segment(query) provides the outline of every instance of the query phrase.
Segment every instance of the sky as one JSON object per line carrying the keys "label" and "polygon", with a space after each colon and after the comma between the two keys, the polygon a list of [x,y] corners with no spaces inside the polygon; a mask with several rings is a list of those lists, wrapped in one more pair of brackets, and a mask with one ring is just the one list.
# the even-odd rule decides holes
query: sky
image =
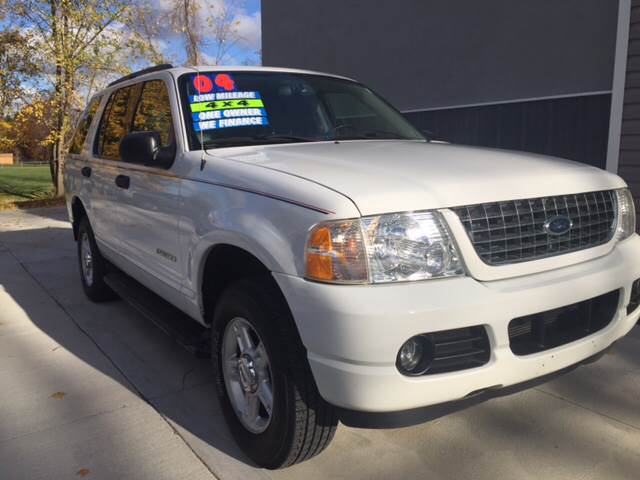
{"label": "sky", "polygon": [[[205,18],[218,5],[225,2],[232,3],[237,6],[235,19],[238,23],[238,29],[239,39],[230,49],[220,64],[229,65],[261,65],[261,0],[196,0],[200,5],[201,15]],[[161,50],[167,61],[177,66],[186,63],[186,51],[184,41],[181,35],[171,30],[170,25],[168,24],[160,25],[161,31],[156,43],[157,48]],[[159,22],[166,21],[171,7],[175,4],[173,0],[145,0],[156,13]],[[215,48],[211,45],[207,45],[207,38],[205,29],[202,65],[214,64]],[[34,84],[35,80],[29,78],[23,81],[23,86],[26,91],[36,91],[42,88],[39,80]],[[135,61],[128,66],[133,70],[149,67],[149,63],[145,60],[141,62]],[[0,20],[0,30],[13,27],[10,19]],[[119,75],[115,73],[104,78],[106,83]],[[112,34],[118,34],[119,26],[114,24]],[[30,25],[21,25],[22,29],[31,29]],[[80,93],[87,98],[91,92]]]}
{"label": "sky", "polygon": [[[235,20],[239,21],[238,32],[241,39],[232,47],[227,56],[222,60],[225,65],[241,65],[246,64],[253,65],[260,64],[261,36],[261,0],[235,0],[240,9]],[[162,38],[158,46],[169,59],[177,64],[184,63],[186,59],[184,42],[180,35],[174,34],[168,34]],[[200,10],[204,16],[210,7],[225,1],[229,2],[231,0],[198,0],[201,5]],[[171,4],[171,0],[150,0],[151,4],[162,12]],[[211,61],[207,62],[207,58],[212,58],[216,54],[211,47],[205,45],[203,53],[204,63],[212,63]],[[207,40],[205,35],[205,44]]]}
{"label": "sky", "polygon": [[[261,0],[197,0],[202,6],[201,11],[206,12],[208,6],[214,6],[221,2],[235,2],[239,7],[238,17],[240,39],[230,51],[228,56],[224,59],[223,63],[229,65],[258,65],[262,62],[260,57],[261,43]],[[175,62],[176,65],[185,63],[186,58],[184,42],[180,36],[172,32],[168,32],[168,27],[158,42],[158,46],[171,62]],[[165,18],[162,14],[167,11],[172,2],[171,0],[147,0],[152,8],[156,9],[161,18]],[[205,58],[212,57],[215,53],[212,48],[205,46],[203,54]],[[0,29],[10,27],[11,23],[7,18],[0,22]]]}

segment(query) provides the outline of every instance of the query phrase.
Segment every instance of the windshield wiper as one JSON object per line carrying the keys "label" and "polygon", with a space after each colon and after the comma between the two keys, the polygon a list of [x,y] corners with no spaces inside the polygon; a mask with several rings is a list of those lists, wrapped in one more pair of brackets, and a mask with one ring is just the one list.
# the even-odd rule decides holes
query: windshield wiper
{"label": "windshield wiper", "polygon": [[266,140],[277,140],[297,142],[306,142],[321,141],[320,139],[293,135],[279,134],[273,134],[269,135],[260,135],[252,137],[253,139]]}
{"label": "windshield wiper", "polygon": [[361,135],[367,138],[378,138],[382,139],[386,138],[391,139],[408,139],[408,138],[396,132],[391,131],[379,130],[368,130]]}
{"label": "windshield wiper", "polygon": [[220,138],[214,141],[207,142],[203,145],[205,149],[212,148],[218,148],[228,146],[257,145],[267,144],[273,141],[280,143],[308,142],[321,141],[320,139],[291,135],[270,134],[272,135],[262,134],[264,135],[244,136]]}
{"label": "windshield wiper", "polygon": [[334,136],[333,140],[337,141],[344,140],[354,140],[377,139],[408,139],[408,138],[396,132],[384,130],[373,129],[362,132],[357,131],[353,134],[349,134],[342,136],[338,136],[338,131],[342,129],[355,129],[353,125],[349,124],[340,124],[332,128]]}

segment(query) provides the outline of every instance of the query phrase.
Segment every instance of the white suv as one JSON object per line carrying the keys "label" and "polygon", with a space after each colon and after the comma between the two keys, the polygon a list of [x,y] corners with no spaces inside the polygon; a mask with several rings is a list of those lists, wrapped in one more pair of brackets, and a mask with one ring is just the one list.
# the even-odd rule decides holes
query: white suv
{"label": "white suv", "polygon": [[112,275],[127,275],[175,307],[175,315],[191,318],[211,331],[211,351],[221,401],[230,429],[247,454],[260,465],[274,469],[300,462],[322,451],[330,442],[339,419],[350,424],[390,426],[428,418],[426,407],[480,394],[482,399],[514,386],[590,360],[628,332],[640,317],[640,238],[635,233],[635,211],[629,191],[621,178],[587,165],[529,154],[456,146],[428,140],[397,111],[368,88],[347,78],[296,70],[264,68],[173,68],[163,65],[122,78],[94,97],[80,120],[66,164],[65,181],[68,208],[78,246],[83,288],[93,301],[114,297]]}

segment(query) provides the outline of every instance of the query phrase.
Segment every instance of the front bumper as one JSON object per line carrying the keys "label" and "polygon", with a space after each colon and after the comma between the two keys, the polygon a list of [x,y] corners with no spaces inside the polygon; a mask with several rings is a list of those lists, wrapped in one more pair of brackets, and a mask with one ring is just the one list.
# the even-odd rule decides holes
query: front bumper
{"label": "front bumper", "polygon": [[[463,398],[474,392],[517,384],[561,370],[595,355],[629,332],[640,316],[640,308],[628,315],[626,310],[633,281],[640,277],[640,236],[634,235],[616,246],[608,255],[586,262],[542,273],[499,281],[479,282],[469,277],[380,285],[330,285],[310,282],[295,276],[273,274],[288,301],[307,351],[309,362],[321,395],[330,403],[347,409],[368,412],[391,412],[438,404]],[[508,322],[514,318],[548,310],[583,301],[616,289],[621,289],[620,301],[615,316],[609,325],[592,335],[556,348],[526,356],[515,356],[509,347]],[[466,327],[484,324],[491,344],[491,358],[487,365],[467,370],[409,378],[399,373],[395,365],[398,349],[410,337],[422,333]]]}

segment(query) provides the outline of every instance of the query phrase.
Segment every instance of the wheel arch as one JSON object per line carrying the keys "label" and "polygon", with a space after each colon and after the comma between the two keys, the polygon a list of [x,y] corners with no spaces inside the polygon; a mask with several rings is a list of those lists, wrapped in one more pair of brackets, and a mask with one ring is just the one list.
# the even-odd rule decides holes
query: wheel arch
{"label": "wheel arch", "polygon": [[88,216],[86,209],[81,199],[77,196],[74,196],[71,202],[72,226],[74,238],[77,242],[78,238],[78,230],[81,220],[86,216]]}
{"label": "wheel arch", "polygon": [[219,243],[208,248],[203,257],[199,290],[203,312],[203,319],[206,324],[211,324],[215,307],[220,296],[228,286],[244,278],[259,277],[273,285],[286,301],[283,293],[272,275],[272,270],[258,257],[244,248],[230,243]]}

